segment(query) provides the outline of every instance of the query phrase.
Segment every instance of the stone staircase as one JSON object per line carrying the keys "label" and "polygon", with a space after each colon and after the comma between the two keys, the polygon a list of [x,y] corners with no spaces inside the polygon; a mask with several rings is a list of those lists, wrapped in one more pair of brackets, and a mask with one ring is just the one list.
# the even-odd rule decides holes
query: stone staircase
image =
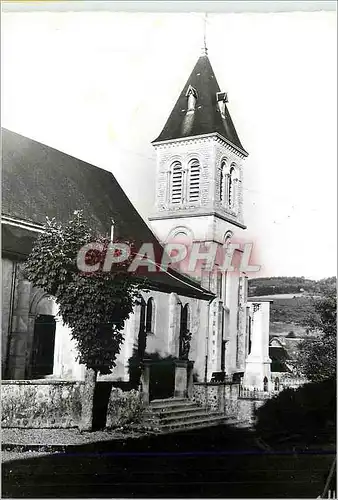
{"label": "stone staircase", "polygon": [[151,401],[145,417],[145,422],[153,423],[160,431],[165,432],[193,429],[214,426],[223,424],[228,420],[222,412],[212,411],[195,403],[188,399],[184,398],[174,398],[170,399],[160,399]]}

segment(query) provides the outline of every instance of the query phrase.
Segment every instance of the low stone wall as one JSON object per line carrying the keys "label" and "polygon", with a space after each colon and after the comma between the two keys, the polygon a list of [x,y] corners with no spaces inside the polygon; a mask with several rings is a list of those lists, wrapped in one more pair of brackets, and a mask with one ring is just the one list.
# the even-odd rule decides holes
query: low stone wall
{"label": "low stone wall", "polygon": [[81,388],[84,382],[79,382],[48,380],[22,380],[14,381],[10,380],[1,382],[2,416],[2,427],[33,428],[65,428],[76,427],[80,424],[82,406],[81,401]]}
{"label": "low stone wall", "polygon": [[142,402],[141,393],[135,390],[125,391],[119,388],[112,387],[108,403],[106,423],[106,429],[119,428],[134,425],[142,425],[145,409],[146,409]]}
{"label": "low stone wall", "polygon": [[225,385],[217,383],[194,383],[191,398],[194,402],[213,411],[218,411],[222,410],[223,406],[224,396],[224,392]]}
{"label": "low stone wall", "polygon": [[247,399],[240,399],[240,388],[239,384],[233,383],[221,383],[216,384],[210,383],[194,383],[192,400],[198,404],[208,407],[211,411],[223,411],[226,416],[239,422],[249,424],[250,426],[254,424],[255,418],[254,413],[256,408],[260,407],[265,402],[261,400]]}

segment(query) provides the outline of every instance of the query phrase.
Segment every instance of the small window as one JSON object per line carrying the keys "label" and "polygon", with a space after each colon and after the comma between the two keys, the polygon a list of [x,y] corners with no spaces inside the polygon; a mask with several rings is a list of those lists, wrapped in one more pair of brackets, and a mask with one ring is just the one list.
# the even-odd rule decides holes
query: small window
{"label": "small window", "polygon": [[188,98],[188,113],[190,110],[190,112],[195,110],[197,98],[197,92],[195,88],[190,85],[189,85],[188,89],[186,93],[186,97]]}

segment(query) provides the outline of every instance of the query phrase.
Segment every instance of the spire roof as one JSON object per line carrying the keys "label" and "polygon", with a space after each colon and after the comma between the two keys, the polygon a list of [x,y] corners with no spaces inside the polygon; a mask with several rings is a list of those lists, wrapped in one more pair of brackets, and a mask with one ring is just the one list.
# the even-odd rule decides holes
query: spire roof
{"label": "spire roof", "polygon": [[[238,149],[240,149],[243,154],[247,155],[239,139],[233,123],[226,105],[226,93],[221,93],[218,83],[215,76],[207,54],[200,56],[177,101],[161,133],[153,142],[154,143],[170,140],[213,133],[217,133]],[[218,101],[222,101],[220,107]],[[188,97],[192,94],[192,98]]]}

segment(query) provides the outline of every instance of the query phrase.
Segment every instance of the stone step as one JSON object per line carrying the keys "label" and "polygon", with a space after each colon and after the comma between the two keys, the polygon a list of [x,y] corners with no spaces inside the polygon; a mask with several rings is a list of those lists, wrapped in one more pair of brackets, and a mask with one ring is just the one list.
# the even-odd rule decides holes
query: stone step
{"label": "stone step", "polygon": [[149,411],[150,414],[156,417],[160,417],[166,414],[173,414],[177,413],[178,414],[182,412],[193,411],[205,411],[203,407],[196,406],[190,405],[192,406],[186,405],[181,405],[177,406],[171,406],[167,408],[155,408],[157,409],[150,408]]}
{"label": "stone step", "polygon": [[192,402],[189,399],[185,398],[170,398],[166,399],[162,399],[152,400],[149,405],[151,409],[160,408],[167,408],[171,406],[180,406],[188,404],[188,405],[192,405],[196,404]]}
{"label": "stone step", "polygon": [[171,408],[160,411],[156,410],[157,411],[150,410],[149,413],[152,416],[162,418],[165,416],[173,416],[178,415],[176,416],[184,415],[189,413],[193,413],[198,412],[205,414],[209,414],[210,413],[205,407],[195,406],[181,406],[179,407]]}
{"label": "stone step", "polygon": [[186,415],[174,416],[166,416],[160,419],[160,426],[164,426],[168,424],[179,424],[187,422],[195,422],[204,421],[205,419],[216,418],[218,417],[225,418],[223,413],[210,413],[208,414],[204,412],[203,413],[199,412],[191,413]]}
{"label": "stone step", "polygon": [[179,411],[173,412],[166,412],[161,414],[157,414],[151,413],[147,414],[145,418],[146,421],[151,421],[154,417],[161,424],[166,422],[175,421],[182,421],[186,419],[192,418],[196,419],[201,418],[205,418],[211,415],[222,415],[222,413],[214,412],[211,413],[206,411],[202,408],[195,408],[193,409],[187,409]]}
{"label": "stone step", "polygon": [[169,431],[176,431],[181,430],[201,428],[219,425],[225,424],[227,420],[225,416],[212,416],[210,415],[206,418],[192,419],[188,419],[182,422],[172,422],[168,424],[160,425],[160,429],[162,432]]}

